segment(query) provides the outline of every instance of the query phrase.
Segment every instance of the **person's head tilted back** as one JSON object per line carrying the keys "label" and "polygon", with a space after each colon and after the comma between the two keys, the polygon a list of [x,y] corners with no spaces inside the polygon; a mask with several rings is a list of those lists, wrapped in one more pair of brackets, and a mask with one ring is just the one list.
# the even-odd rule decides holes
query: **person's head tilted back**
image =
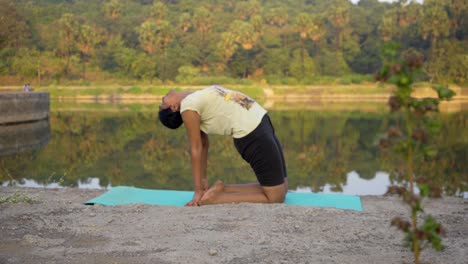
{"label": "person's head tilted back", "polygon": [[183,121],[179,110],[175,112],[173,111],[169,108],[163,110],[159,111],[159,119],[162,124],[167,127],[171,129],[176,129],[182,125]]}

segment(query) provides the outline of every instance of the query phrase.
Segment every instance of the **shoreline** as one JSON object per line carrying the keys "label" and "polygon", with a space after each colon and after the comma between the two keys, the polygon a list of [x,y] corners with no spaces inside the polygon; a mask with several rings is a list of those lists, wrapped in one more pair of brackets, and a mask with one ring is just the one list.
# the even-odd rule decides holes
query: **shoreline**
{"label": "shoreline", "polygon": [[[242,91],[245,89],[250,90],[255,90],[257,94],[254,99],[270,100],[329,100],[387,100],[392,93],[393,88],[389,85],[384,85],[380,86],[378,83],[368,83],[366,84],[353,84],[347,85],[337,84],[313,85],[225,85],[231,89]],[[108,85],[72,86],[46,86],[35,89],[35,91],[47,92],[51,93],[51,98],[55,100],[69,100],[73,101],[90,100],[103,100],[108,101],[131,100],[151,101],[155,100],[159,101],[169,89],[200,90],[210,85],[179,85],[175,84],[170,86],[166,85],[163,86],[159,85],[151,86],[145,85],[141,86]],[[435,97],[438,95],[432,89],[429,84],[414,84],[414,95],[416,98],[429,97]],[[450,85],[450,87],[456,94],[452,100],[468,101],[468,87]],[[20,92],[20,86],[0,86],[0,93],[16,92]],[[132,93],[131,88],[138,90]]]}
{"label": "shoreline", "polygon": [[[105,191],[73,188],[46,189],[15,187],[0,187],[0,198],[19,193],[32,199],[35,203],[0,203],[1,216],[0,241],[0,263],[214,263],[349,263],[353,264],[370,263],[412,263],[411,251],[403,246],[403,233],[390,226],[391,219],[396,216],[406,217],[409,213],[398,196],[361,196],[364,212],[329,208],[293,206],[281,204],[252,204],[218,205],[192,208],[184,207],[151,206],[141,204],[110,207],[97,205],[87,206],[82,203],[101,194]],[[468,201],[462,198],[446,197],[440,199],[426,199],[423,208],[441,222],[448,233],[442,242],[446,247],[445,251],[439,252],[429,249],[423,251],[421,257],[422,263],[465,263],[468,251]]]}

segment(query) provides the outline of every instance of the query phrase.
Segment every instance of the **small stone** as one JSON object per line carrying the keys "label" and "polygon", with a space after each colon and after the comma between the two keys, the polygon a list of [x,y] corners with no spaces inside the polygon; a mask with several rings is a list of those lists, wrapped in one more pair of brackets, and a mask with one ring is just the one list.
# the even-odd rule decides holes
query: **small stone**
{"label": "small stone", "polygon": [[218,250],[212,249],[209,250],[209,255],[212,256],[216,256],[218,252],[216,251]]}

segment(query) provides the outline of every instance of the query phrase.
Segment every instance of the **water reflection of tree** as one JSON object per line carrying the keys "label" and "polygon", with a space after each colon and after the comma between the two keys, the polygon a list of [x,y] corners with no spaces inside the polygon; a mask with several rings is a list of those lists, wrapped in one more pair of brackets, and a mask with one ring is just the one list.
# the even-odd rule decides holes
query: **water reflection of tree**
{"label": "water reflection of tree", "polygon": [[[141,113],[104,113],[100,112],[82,113],[65,112],[52,114],[51,119],[52,136],[49,145],[42,149],[0,158],[0,181],[4,182],[13,179],[32,178],[41,183],[56,181],[63,177],[65,185],[75,186],[78,180],[85,180],[90,177],[99,177],[102,185],[129,185],[147,188],[181,189],[190,190],[192,183],[187,141],[184,129],[169,130],[160,125],[155,112]],[[387,118],[385,113],[373,114],[354,112],[280,111],[270,113],[278,136],[284,148],[291,189],[299,185],[309,186],[315,191],[321,190],[325,184],[331,184],[338,192],[346,183],[346,174],[354,169],[363,178],[372,179],[377,171],[390,169],[385,166],[385,157],[381,156],[375,143],[377,133],[390,122],[398,122]],[[443,115],[444,128],[442,135],[435,140],[440,147],[439,152],[435,159],[427,161],[419,170],[426,175],[435,179],[446,188],[450,194],[466,187],[468,138],[466,113]],[[255,177],[248,164],[244,162],[234,147],[231,138],[212,136],[210,140],[208,175],[210,183],[219,178],[229,183],[252,182]]]}
{"label": "water reflection of tree", "polygon": [[[357,163],[362,156],[368,157],[372,148],[363,148],[362,139],[362,127],[356,126],[363,122],[351,122],[354,118],[349,114],[319,114],[316,112],[285,112],[280,114],[282,118],[282,124],[286,124],[278,132],[283,142],[288,142],[285,145],[285,150],[288,161],[288,168],[291,176],[290,181],[292,186],[299,185],[304,185],[311,186],[314,191],[320,191],[326,183],[331,184],[334,191],[342,191],[342,185],[346,183],[346,173],[361,166],[356,167]],[[286,138],[282,133],[288,133]],[[288,131],[283,131],[286,126]],[[374,166],[374,173],[377,167],[378,166]]]}
{"label": "water reflection of tree", "polygon": [[[464,191],[468,191],[468,169],[466,165],[468,162],[468,133],[466,133],[468,128],[467,113],[459,113],[455,114],[450,114],[434,116],[433,119],[439,119],[443,125],[441,133],[431,140],[434,144],[438,146],[438,153],[432,158],[426,158],[419,160],[415,168],[415,172],[416,176],[424,178],[435,186],[443,186],[444,191],[450,195],[458,194]],[[395,160],[391,161],[390,159],[398,159],[398,157],[392,157],[383,155],[382,160],[389,163],[395,163]],[[400,183],[405,180],[398,178],[398,172],[391,180]],[[396,168],[387,167],[388,170],[393,169],[397,171],[400,169]],[[398,120],[392,120],[394,123]]]}

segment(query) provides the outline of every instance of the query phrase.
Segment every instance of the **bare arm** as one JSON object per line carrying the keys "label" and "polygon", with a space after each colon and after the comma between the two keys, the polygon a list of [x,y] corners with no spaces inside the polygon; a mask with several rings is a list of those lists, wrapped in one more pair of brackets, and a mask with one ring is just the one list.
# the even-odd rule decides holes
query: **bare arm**
{"label": "bare arm", "polygon": [[202,139],[202,134],[200,130],[200,118],[199,114],[193,111],[187,110],[182,113],[182,118],[187,131],[190,147],[191,158],[192,168],[192,175],[194,182],[194,187],[195,191],[193,199],[189,203],[185,204],[189,206],[199,205],[199,202],[205,190],[204,189],[203,179],[206,179],[207,149],[206,150],[206,155],[204,155],[205,151],[204,150]]}

